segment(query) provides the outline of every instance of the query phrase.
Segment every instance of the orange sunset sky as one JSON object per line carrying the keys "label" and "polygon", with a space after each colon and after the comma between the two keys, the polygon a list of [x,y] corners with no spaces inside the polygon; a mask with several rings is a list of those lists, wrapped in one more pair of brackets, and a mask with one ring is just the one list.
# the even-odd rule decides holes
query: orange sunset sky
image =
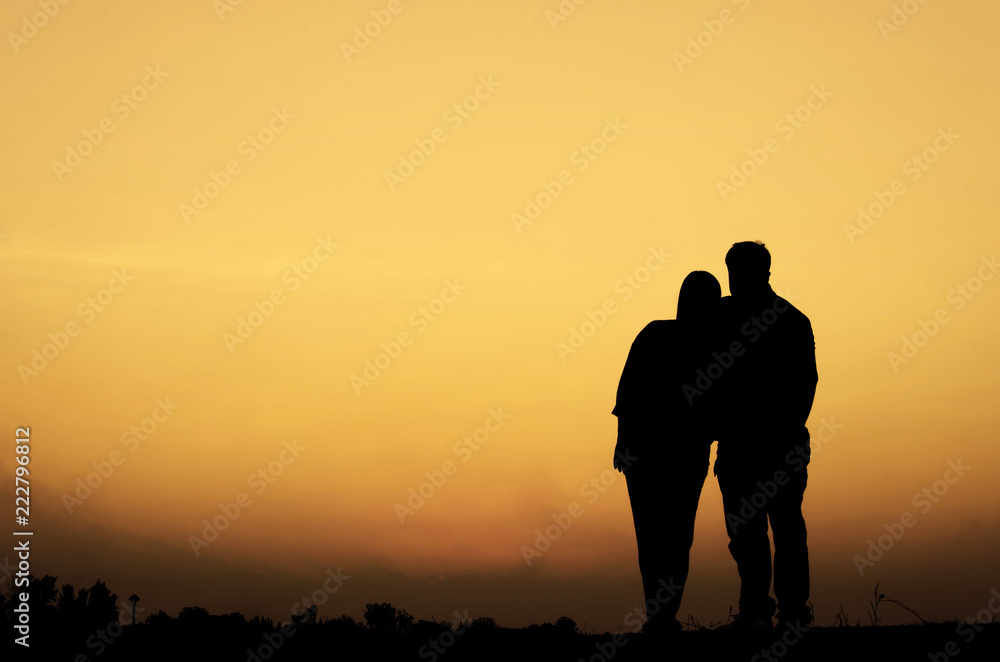
{"label": "orange sunset sky", "polygon": [[[336,569],[351,578],[321,605],[320,614],[361,616],[365,603],[388,601],[422,619],[464,610],[515,626],[570,616],[589,629],[617,630],[642,600],[625,480],[610,470],[617,423],[610,413],[629,343],[648,320],[674,317],[679,283],[694,268],[713,272],[729,294],[723,255],[734,241],[760,238],[773,252],[772,284],[813,321],[820,379],[810,424],[815,448],[805,500],[817,621],[831,625],[841,604],[852,620],[862,620],[874,585],[929,617],[973,617],[1000,586],[1000,466],[996,327],[1000,238],[996,209],[998,24],[1000,7],[990,1],[771,3],[754,0],[591,2],[266,1],[58,2],[12,0],[3,7],[0,255],[3,430],[30,425],[33,571],[81,586],[102,578],[121,598],[137,592],[147,614],[192,605],[282,618]],[[718,486],[711,474],[705,484],[682,615],[720,622],[737,603],[738,576],[728,552]],[[578,517],[537,557],[524,552],[576,502]],[[13,444],[0,458],[6,504],[13,511]],[[879,555],[868,549],[909,513],[911,525]]]}

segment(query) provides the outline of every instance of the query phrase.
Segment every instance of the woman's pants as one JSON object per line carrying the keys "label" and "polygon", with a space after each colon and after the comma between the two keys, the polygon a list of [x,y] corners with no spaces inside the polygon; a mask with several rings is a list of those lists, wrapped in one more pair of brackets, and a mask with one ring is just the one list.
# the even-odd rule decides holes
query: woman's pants
{"label": "woman's pants", "polygon": [[696,512],[702,488],[708,473],[710,444],[688,441],[691,447],[682,452],[675,451],[641,455],[625,473],[636,533],[639,566],[643,585],[647,618],[659,621],[675,621],[689,569],[689,557],[693,540]]}

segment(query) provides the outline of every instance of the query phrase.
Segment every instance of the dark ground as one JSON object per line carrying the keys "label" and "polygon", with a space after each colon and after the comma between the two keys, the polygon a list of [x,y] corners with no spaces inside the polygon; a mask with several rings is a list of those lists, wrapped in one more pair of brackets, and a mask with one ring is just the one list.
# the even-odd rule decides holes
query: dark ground
{"label": "dark ground", "polygon": [[532,660],[586,662],[642,660],[735,660],[884,661],[1000,661],[1000,623],[973,626],[956,623],[884,627],[816,627],[801,635],[793,631],[763,635],[748,637],[715,630],[687,631],[666,642],[654,642],[639,634],[587,634],[549,624],[513,629],[491,626],[474,626],[455,633],[448,624],[422,621],[413,625],[407,634],[377,631],[348,619],[298,627],[287,637],[257,621],[247,621],[235,616],[209,616],[185,623],[177,618],[120,629],[112,628],[101,636],[33,638],[32,659],[88,661],[140,660],[145,661],[211,660],[215,662],[249,662],[277,660],[419,660],[452,662],[467,661]]}

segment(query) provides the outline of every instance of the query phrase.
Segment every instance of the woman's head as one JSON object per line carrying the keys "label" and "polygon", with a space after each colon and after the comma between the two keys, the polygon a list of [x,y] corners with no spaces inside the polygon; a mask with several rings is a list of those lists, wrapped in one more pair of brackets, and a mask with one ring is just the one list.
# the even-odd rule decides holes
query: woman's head
{"label": "woman's head", "polygon": [[677,320],[683,320],[702,319],[709,315],[721,298],[721,287],[719,282],[711,273],[704,271],[693,271],[683,281],[678,299]]}

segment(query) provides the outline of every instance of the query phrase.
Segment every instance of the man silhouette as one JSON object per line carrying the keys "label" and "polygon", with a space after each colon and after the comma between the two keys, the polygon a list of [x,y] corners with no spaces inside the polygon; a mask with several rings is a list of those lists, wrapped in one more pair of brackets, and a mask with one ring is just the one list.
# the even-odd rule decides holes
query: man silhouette
{"label": "man silhouette", "polygon": [[[719,388],[721,410],[717,417],[719,443],[715,468],[723,498],[730,552],[737,564],[741,585],[736,627],[771,628],[776,606],[779,624],[795,622],[807,627],[812,621],[809,599],[809,570],[805,523],[801,508],[807,477],[810,435],[805,425],[813,402],[817,380],[814,339],[809,319],[769,287],[771,255],[762,242],[742,242],[734,244],[726,255],[731,295],[721,300],[721,333],[718,356],[721,373],[710,388]],[[774,592],[778,604],[770,596],[772,565],[768,528],[769,521],[774,540]]]}

